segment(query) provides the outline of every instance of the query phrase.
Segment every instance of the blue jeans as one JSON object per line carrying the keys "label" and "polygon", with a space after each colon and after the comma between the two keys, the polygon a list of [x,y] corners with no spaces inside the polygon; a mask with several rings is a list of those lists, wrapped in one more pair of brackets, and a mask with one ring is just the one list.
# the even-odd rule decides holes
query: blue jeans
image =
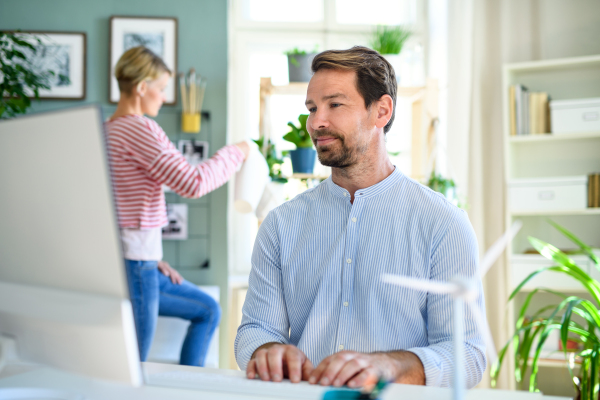
{"label": "blue jeans", "polygon": [[157,267],[158,261],[138,261],[125,259],[128,283],[133,310],[141,362],[146,360],[155,333],[158,314],[164,316],[177,317],[191,321],[181,350],[180,361],[181,365],[203,366],[210,341],[220,321],[221,311],[218,303],[196,286],[184,280],[180,285],[171,283],[170,278],[160,273]]}

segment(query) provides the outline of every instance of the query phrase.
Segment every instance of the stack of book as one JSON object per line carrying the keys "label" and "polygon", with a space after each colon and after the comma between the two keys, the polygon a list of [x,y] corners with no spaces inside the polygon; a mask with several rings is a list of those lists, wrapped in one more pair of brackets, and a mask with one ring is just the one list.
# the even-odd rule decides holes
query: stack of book
{"label": "stack of book", "polygon": [[588,208],[595,208],[600,207],[600,174],[598,173],[588,175]]}
{"label": "stack of book", "polygon": [[531,92],[523,85],[518,84],[509,86],[510,135],[546,134],[550,132],[549,94],[545,92]]}

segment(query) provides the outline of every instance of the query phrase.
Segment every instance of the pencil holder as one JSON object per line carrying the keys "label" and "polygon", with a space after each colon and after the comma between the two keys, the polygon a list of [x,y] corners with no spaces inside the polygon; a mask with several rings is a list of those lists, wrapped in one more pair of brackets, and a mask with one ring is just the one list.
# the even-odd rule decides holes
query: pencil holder
{"label": "pencil holder", "polygon": [[199,112],[194,113],[182,113],[182,126],[181,128],[183,132],[190,133],[199,133],[201,129],[201,116]]}

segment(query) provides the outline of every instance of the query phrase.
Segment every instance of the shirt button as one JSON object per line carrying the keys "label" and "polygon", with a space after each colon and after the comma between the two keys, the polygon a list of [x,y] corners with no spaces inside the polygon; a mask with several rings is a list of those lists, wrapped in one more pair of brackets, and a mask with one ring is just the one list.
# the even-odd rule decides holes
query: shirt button
{"label": "shirt button", "polygon": [[340,344],[339,347],[340,350],[343,350],[344,347],[343,344]]}
{"label": "shirt button", "polygon": [[352,219],[352,222],[356,222],[357,220],[356,216],[355,218],[354,216]]}
{"label": "shirt button", "polygon": [[350,259],[348,259],[346,260],[349,265],[352,261],[351,259]]}
{"label": "shirt button", "polygon": [[347,195],[347,193],[345,191],[344,194],[345,198]]}
{"label": "shirt button", "polygon": [[344,302],[343,304],[346,308],[349,304],[348,302]]}

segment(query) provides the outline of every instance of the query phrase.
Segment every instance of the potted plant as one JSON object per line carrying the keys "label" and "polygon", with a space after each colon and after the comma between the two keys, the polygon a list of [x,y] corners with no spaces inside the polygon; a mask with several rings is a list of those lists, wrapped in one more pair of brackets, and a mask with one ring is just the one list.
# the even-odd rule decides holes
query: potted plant
{"label": "potted plant", "polygon": [[[509,297],[509,302],[517,295],[526,283],[539,274],[544,273],[558,273],[567,275],[579,281],[592,300],[591,301],[579,296],[568,296],[562,293],[539,287],[530,292],[525,299],[515,326],[515,332],[513,336],[500,352],[498,362],[492,366],[491,375],[494,386],[501,366],[510,344],[512,344],[515,358],[515,376],[518,383],[523,386],[526,374],[530,372],[529,382],[527,386],[530,391],[537,391],[537,376],[542,347],[552,331],[558,330],[560,334],[560,343],[566,359],[570,353],[574,355],[580,364],[578,376],[574,373],[571,363],[567,363],[574,387],[578,394],[578,399],[585,400],[597,399],[599,395],[600,368],[600,282],[594,279],[571,259],[569,255],[550,244],[530,236],[528,240],[541,255],[553,261],[556,265],[539,269],[528,276],[519,284]],[[577,252],[588,256],[596,268],[600,270],[600,259],[593,249],[563,227],[549,220],[549,223],[580,248]],[[528,310],[533,297],[542,291],[556,296],[558,303],[544,307],[532,313]],[[571,346],[575,342],[579,346]],[[525,317],[529,312],[530,318]]]}
{"label": "potted plant", "polygon": [[400,64],[400,54],[404,45],[408,39],[412,36],[412,32],[400,26],[386,26],[378,25],[371,37],[370,44],[371,48],[375,50],[385,57],[387,61],[391,64],[395,71],[397,80],[399,80]]}
{"label": "potted plant", "polygon": [[267,141],[266,148],[264,148],[264,137],[257,140],[253,140],[258,146],[260,151],[264,155],[268,165],[269,169],[269,175],[272,182],[281,183],[287,183],[288,180],[282,175],[281,166],[283,164],[284,160],[278,157],[277,156],[277,152],[274,144],[269,140]]}
{"label": "potted plant", "polygon": [[297,47],[284,53],[288,56],[288,60],[289,82],[309,82],[312,76],[311,67],[312,62],[316,54],[316,51],[308,52],[304,50],[300,50]]}
{"label": "potted plant", "polygon": [[[0,119],[8,119],[20,114],[25,114],[31,105],[31,97],[39,99],[39,89],[50,89],[50,79],[56,75],[52,70],[40,70],[33,67],[25,54],[30,53],[35,55],[42,43],[39,38],[21,33],[5,32],[0,31]],[[59,79],[68,82],[69,78],[63,75],[59,75]]]}
{"label": "potted plant", "polygon": [[306,123],[308,118],[308,114],[301,114],[298,118],[299,126],[294,125],[291,121],[287,124],[292,129],[282,138],[285,140],[295,144],[297,149],[290,151],[291,160],[294,173],[304,173],[311,174],[313,173],[316,156],[316,152],[313,146],[312,140],[306,128]]}

